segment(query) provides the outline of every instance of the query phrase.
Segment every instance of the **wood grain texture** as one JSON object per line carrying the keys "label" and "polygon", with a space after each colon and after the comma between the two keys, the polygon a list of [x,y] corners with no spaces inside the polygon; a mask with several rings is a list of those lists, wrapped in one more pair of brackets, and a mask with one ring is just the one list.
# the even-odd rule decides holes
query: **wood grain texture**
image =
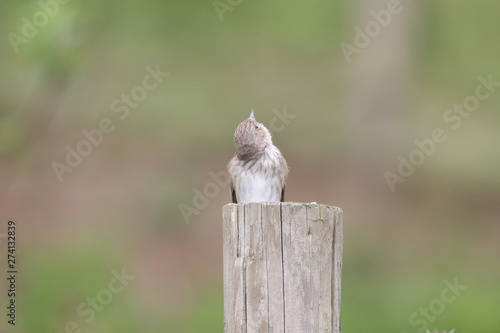
{"label": "wood grain texture", "polygon": [[342,211],[336,207],[314,204],[290,203],[275,203],[227,204],[223,209],[224,309],[224,333],[250,333],[257,332],[288,333],[323,332],[340,333],[340,297],[342,258]]}

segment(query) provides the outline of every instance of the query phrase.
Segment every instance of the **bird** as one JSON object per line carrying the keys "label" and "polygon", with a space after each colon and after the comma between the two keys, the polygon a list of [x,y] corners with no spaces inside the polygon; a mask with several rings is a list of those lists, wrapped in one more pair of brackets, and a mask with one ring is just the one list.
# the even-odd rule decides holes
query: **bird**
{"label": "bird", "polygon": [[234,140],[236,151],[234,156],[227,165],[227,169],[230,177],[230,187],[233,203],[268,202],[284,202],[285,198],[285,184],[289,171],[287,163],[280,151],[272,142],[272,138],[269,130],[255,119],[254,109],[252,110],[249,118],[241,122],[236,129],[234,136]]}

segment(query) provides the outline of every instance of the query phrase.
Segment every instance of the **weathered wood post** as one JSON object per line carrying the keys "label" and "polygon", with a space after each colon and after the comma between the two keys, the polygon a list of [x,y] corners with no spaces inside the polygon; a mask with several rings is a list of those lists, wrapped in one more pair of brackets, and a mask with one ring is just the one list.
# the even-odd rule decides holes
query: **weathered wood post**
{"label": "weathered wood post", "polygon": [[284,202],[275,203],[228,204],[223,207],[224,333],[340,333],[340,316],[342,253],[342,212],[340,208],[322,205]]}

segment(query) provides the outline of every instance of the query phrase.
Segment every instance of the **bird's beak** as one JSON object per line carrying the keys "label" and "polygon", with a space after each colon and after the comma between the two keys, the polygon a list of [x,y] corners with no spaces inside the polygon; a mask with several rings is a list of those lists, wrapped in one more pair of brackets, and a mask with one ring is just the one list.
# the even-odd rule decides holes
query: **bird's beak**
{"label": "bird's beak", "polygon": [[254,118],[255,120],[254,110],[252,110],[250,116],[250,118]]}

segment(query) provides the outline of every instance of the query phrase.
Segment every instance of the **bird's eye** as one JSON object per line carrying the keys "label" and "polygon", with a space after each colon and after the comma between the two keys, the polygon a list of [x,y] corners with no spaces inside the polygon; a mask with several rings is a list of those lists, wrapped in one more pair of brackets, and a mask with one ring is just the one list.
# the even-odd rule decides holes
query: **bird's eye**
{"label": "bird's eye", "polygon": [[256,124],[255,127],[255,129],[258,129],[259,128]]}

